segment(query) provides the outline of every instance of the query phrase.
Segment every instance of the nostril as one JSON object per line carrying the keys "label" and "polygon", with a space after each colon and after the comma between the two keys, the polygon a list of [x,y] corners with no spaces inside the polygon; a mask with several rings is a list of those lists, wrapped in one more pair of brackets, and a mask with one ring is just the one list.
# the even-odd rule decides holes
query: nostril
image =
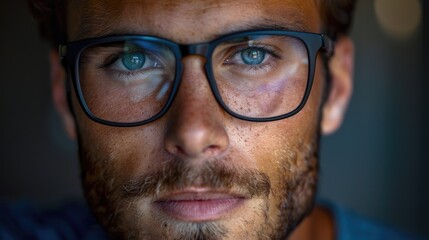
{"label": "nostril", "polygon": [[167,142],[166,146],[165,144],[165,150],[166,148],[167,152],[173,155],[181,156],[186,154],[185,153],[185,152],[183,148],[179,145],[177,145],[171,142]]}
{"label": "nostril", "polygon": [[203,153],[207,155],[207,154],[210,155],[216,155],[218,151],[221,151],[220,147],[215,145],[210,145],[206,147],[203,151]]}
{"label": "nostril", "polygon": [[179,155],[185,155],[186,154],[183,148],[179,146],[177,146],[176,145],[174,154]]}

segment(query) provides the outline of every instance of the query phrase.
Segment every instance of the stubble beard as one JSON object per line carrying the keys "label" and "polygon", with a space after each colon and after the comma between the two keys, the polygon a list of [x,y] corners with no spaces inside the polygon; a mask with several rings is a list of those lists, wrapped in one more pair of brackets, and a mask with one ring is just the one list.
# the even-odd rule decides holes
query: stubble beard
{"label": "stubble beard", "polygon": [[[241,189],[251,198],[258,197],[264,198],[265,204],[258,209],[265,219],[264,224],[260,225],[258,229],[242,229],[243,232],[255,231],[247,236],[256,239],[285,239],[311,210],[314,205],[314,200],[317,184],[319,141],[319,133],[310,143],[302,144],[294,151],[288,150],[279,161],[285,163],[277,169],[279,176],[283,176],[280,188],[272,189],[270,178],[264,173],[243,168],[226,166],[221,162],[230,162],[234,160],[223,161],[215,160],[206,162],[203,167],[196,169],[180,161],[173,161],[167,162],[160,171],[125,182],[114,182],[115,177],[107,162],[115,160],[113,159],[106,161],[99,158],[104,155],[90,151],[94,148],[85,148],[79,135],[79,151],[81,163],[82,180],[86,198],[97,219],[106,231],[115,239],[201,239],[214,240],[228,238],[230,232],[228,227],[216,221],[196,223],[162,219],[154,219],[160,225],[147,229],[143,228],[145,216],[136,214],[131,206],[135,199],[146,197],[153,198],[163,191],[182,189],[187,186],[191,186],[196,181],[202,186],[207,187],[229,189],[233,187]],[[277,222],[271,221],[268,199],[269,193],[274,198],[282,198],[277,207]]]}

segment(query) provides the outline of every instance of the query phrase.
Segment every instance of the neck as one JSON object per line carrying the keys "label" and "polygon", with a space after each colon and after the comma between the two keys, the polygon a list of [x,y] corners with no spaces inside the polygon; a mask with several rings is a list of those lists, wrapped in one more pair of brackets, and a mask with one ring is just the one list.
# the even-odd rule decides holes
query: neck
{"label": "neck", "polygon": [[290,236],[289,240],[310,240],[314,239],[333,240],[335,237],[335,225],[334,220],[330,212],[326,209],[319,206],[316,206],[308,217],[306,217],[303,221],[294,231]]}

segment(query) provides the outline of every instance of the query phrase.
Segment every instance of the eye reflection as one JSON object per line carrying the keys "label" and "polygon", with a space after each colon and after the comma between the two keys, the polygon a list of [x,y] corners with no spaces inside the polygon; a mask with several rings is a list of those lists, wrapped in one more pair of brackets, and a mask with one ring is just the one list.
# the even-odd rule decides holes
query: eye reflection
{"label": "eye reflection", "polygon": [[241,52],[241,57],[244,63],[250,65],[257,65],[262,63],[265,58],[265,51],[255,47],[251,47],[253,48],[249,48]]}
{"label": "eye reflection", "polygon": [[130,70],[131,71],[136,70],[142,68],[146,60],[145,55],[139,52],[133,52],[131,53],[127,53],[122,56],[122,63],[126,69]]}

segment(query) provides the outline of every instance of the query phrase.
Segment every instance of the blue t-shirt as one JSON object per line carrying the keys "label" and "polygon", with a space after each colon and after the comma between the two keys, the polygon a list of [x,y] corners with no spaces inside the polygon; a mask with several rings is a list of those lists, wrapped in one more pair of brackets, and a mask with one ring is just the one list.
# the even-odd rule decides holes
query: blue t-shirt
{"label": "blue t-shirt", "polygon": [[336,232],[336,240],[382,240],[386,239],[391,240],[415,240],[420,239],[413,236],[403,233],[371,220],[364,218],[345,208],[339,206],[335,204],[328,202],[321,202],[320,205],[324,207],[330,211],[334,219]]}
{"label": "blue t-shirt", "polygon": [[[0,204],[0,240],[32,239],[39,240],[56,240],[60,239],[73,240],[96,240],[109,239],[92,216],[87,206],[81,203],[68,203],[55,210],[41,212],[28,204]],[[321,205],[330,210],[334,218],[335,223],[337,240],[377,240],[381,239],[398,240],[412,240],[416,238],[397,232],[382,225],[363,218],[335,204],[325,202]]]}

